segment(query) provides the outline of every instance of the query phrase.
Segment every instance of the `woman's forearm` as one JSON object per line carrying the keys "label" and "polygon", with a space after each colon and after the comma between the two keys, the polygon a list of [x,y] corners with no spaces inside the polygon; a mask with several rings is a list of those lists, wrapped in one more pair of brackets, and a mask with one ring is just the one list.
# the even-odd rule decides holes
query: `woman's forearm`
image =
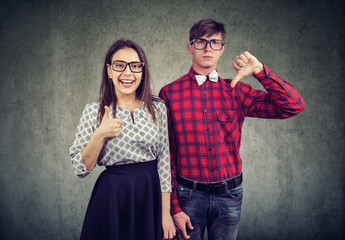
{"label": "woman's forearm", "polygon": [[163,214],[165,213],[169,213],[170,215],[170,194],[172,193],[168,192],[162,192],[162,212]]}
{"label": "woman's forearm", "polygon": [[82,154],[81,155],[86,167],[88,171],[91,171],[95,166],[97,162],[98,157],[105,141],[105,140],[99,133],[98,129],[97,129],[92,136],[90,140],[82,152]]}

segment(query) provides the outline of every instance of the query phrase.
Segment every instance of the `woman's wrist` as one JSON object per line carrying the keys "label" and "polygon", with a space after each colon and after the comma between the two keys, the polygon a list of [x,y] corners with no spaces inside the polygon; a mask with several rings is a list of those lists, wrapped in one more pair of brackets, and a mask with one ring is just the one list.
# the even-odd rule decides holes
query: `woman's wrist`
{"label": "woman's wrist", "polygon": [[98,127],[94,133],[95,140],[98,142],[104,143],[106,139],[103,135],[101,129],[99,128]]}
{"label": "woman's wrist", "polygon": [[170,215],[170,209],[165,209],[163,210],[162,208],[162,214],[165,215]]}

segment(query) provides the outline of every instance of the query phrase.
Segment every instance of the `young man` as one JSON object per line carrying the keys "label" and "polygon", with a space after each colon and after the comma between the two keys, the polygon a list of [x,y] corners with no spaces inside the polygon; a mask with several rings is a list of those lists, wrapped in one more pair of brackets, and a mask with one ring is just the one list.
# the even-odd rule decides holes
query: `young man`
{"label": "young man", "polygon": [[[241,130],[245,117],[275,118],[279,119],[292,117],[304,109],[304,102],[292,85],[279,77],[249,53],[245,52],[238,56],[232,64],[237,73],[234,79],[221,79],[216,70],[218,61],[225,49],[225,29],[224,24],[208,19],[200,21],[191,27],[188,48],[193,58],[191,70],[184,76],[162,88],[159,95],[165,100],[168,111],[170,148],[172,171],[172,186],[171,211],[180,239],[195,239],[202,240],[206,225],[209,240],[236,239],[241,214],[242,194],[242,166],[239,152],[241,141]],[[251,74],[263,85],[267,92],[253,89],[250,85],[238,81]]]}

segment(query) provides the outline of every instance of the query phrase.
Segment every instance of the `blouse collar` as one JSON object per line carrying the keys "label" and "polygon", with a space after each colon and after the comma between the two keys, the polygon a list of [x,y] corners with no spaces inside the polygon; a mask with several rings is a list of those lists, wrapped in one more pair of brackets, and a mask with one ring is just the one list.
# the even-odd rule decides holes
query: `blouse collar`
{"label": "blouse collar", "polygon": [[[117,106],[116,109],[116,117],[119,118],[125,118],[129,116],[131,116],[130,112],[128,108],[124,107]],[[145,103],[143,102],[139,107],[135,109],[133,115],[134,119],[138,118],[139,117],[145,117],[146,113]]]}

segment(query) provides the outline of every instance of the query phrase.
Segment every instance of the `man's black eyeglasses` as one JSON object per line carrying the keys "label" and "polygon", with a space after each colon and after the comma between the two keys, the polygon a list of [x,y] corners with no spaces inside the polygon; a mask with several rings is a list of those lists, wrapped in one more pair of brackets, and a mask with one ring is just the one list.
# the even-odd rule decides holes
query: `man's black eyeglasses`
{"label": "man's black eyeglasses", "polygon": [[198,50],[202,50],[203,49],[209,44],[212,49],[216,51],[220,51],[223,47],[225,44],[226,43],[222,40],[216,39],[209,39],[211,40],[203,39],[193,39],[190,43],[190,44],[195,46],[193,47]]}

